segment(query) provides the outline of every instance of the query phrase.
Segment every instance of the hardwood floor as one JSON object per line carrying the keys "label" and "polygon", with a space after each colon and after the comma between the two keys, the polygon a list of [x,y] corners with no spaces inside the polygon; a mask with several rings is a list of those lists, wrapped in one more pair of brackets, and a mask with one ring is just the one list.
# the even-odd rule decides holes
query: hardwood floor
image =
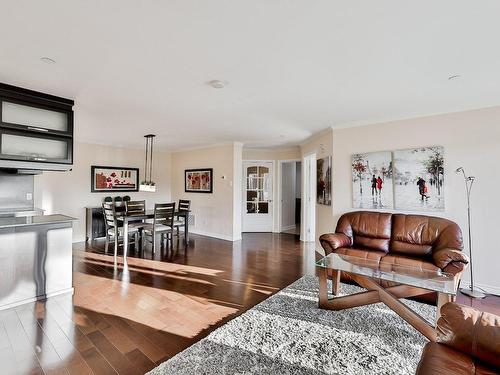
{"label": "hardwood floor", "polygon": [[[256,234],[244,234],[243,241],[234,243],[200,236],[192,235],[190,245],[186,250],[181,243],[174,243],[175,252],[159,251],[153,256],[150,251],[130,254],[127,268],[123,264],[121,256],[116,264],[112,255],[104,253],[104,244],[99,242],[90,247],[82,243],[74,245],[74,296],[60,296],[0,312],[0,374],[142,374],[189,346],[232,318],[260,302],[305,274],[315,274],[314,263],[319,256],[314,250],[314,245],[300,243],[297,236],[286,234]],[[473,305],[487,311],[500,312],[500,297],[491,297],[478,301],[472,301],[464,296],[459,296],[459,302]]]}
{"label": "hardwood floor", "polygon": [[194,343],[228,320],[248,309],[307,273],[314,273],[315,252],[313,247],[300,243],[297,236],[284,234],[245,234],[243,241],[235,243],[200,236],[192,235],[189,248],[185,249],[182,243],[174,243],[175,252],[159,251],[153,256],[150,251],[130,254],[127,267],[123,267],[122,256],[115,265],[113,256],[104,254],[104,243],[97,243],[93,247],[82,244],[74,245],[74,277],[75,293],[73,297],[66,295],[0,312],[0,374],[142,374]]}

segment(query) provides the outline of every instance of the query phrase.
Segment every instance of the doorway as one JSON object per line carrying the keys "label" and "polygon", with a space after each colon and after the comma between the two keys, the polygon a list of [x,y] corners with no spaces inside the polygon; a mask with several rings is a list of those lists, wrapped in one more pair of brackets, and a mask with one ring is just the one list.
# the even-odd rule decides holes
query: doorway
{"label": "doorway", "polygon": [[300,160],[289,160],[280,162],[280,201],[281,205],[280,216],[280,232],[291,234],[300,235],[301,211],[301,193],[302,189],[301,184],[302,168],[302,164]]}
{"label": "doorway", "polygon": [[243,211],[242,232],[273,232],[273,161],[245,161],[243,165]]}
{"label": "doorway", "polygon": [[314,153],[305,156],[302,161],[302,215],[300,237],[301,241],[308,242],[315,242],[316,210],[316,154]]}

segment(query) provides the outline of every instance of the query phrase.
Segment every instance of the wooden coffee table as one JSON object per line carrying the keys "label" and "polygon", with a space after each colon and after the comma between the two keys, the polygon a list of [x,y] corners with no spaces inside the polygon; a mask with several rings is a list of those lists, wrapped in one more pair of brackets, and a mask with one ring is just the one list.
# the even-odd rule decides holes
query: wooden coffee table
{"label": "wooden coffee table", "polygon": [[[435,327],[399,300],[401,298],[412,297],[436,291],[438,295],[436,321],[439,316],[440,309],[443,304],[450,301],[454,301],[458,285],[459,276],[439,271],[424,270],[406,265],[382,264],[375,260],[332,253],[317,262],[319,277],[319,307],[323,309],[339,310],[381,302],[385,304],[430,340],[436,341]],[[335,297],[338,293],[341,272],[347,273],[354,281],[368,291],[345,296]],[[379,285],[375,280],[381,280],[393,282],[399,284],[391,287],[385,288]],[[327,287],[327,279],[329,275],[333,279],[331,298]]]}

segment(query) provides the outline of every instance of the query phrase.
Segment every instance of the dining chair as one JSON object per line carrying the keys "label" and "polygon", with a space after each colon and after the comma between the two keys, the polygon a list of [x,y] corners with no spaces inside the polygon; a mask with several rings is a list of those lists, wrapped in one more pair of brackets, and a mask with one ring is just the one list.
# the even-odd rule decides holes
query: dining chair
{"label": "dining chair", "polygon": [[[142,201],[131,201],[125,202],[125,205],[126,215],[130,216],[137,215],[144,215],[146,212],[146,204],[145,200],[140,200]],[[143,221],[137,222],[133,222],[129,223],[129,228],[136,228],[140,231],[141,231],[144,225],[144,219]]]}
{"label": "dining chair", "polygon": [[[189,219],[188,218],[187,216],[183,216],[181,217],[177,217],[174,221],[174,227],[176,230],[176,234],[178,238],[179,236],[179,229],[185,225],[185,220]],[[190,200],[187,200],[179,199],[178,211],[181,212],[181,211],[185,211],[189,212],[190,208]]]}
{"label": "dining chair", "polygon": [[[114,242],[114,255],[116,258],[118,251],[118,247],[123,245],[123,226],[119,226],[118,222],[118,218],[119,214],[116,211],[115,205],[111,203],[103,203],[102,205],[105,225],[106,233],[105,252],[107,253],[109,245],[112,239]],[[138,229],[129,227],[128,234],[130,236],[135,236],[135,246],[138,247]],[[120,239],[122,240],[122,243],[119,243]]]}
{"label": "dining chair", "polygon": [[[156,249],[156,235],[159,234],[161,235],[160,239],[161,239],[162,244],[165,238],[172,244],[173,227],[175,208],[175,202],[173,203],[155,204],[154,213],[153,223],[151,224],[146,223],[143,227],[144,229],[144,239],[152,244],[152,250],[154,255]],[[148,235],[152,239],[148,240]]]}

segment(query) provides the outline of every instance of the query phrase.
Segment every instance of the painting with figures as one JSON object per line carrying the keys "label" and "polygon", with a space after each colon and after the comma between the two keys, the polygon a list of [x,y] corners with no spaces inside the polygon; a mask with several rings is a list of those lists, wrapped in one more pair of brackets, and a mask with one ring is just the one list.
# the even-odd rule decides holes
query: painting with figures
{"label": "painting with figures", "polygon": [[424,211],[441,211],[445,209],[444,200],[444,148],[440,146],[434,146],[430,147],[425,147],[394,151],[395,198],[395,205],[396,209],[406,209]]}
{"label": "painting with figures", "polygon": [[107,192],[114,191],[129,192],[138,191],[139,185],[139,169],[137,168],[118,167],[96,166],[91,166],[91,192]]}
{"label": "painting with figures", "polygon": [[317,203],[324,205],[331,205],[331,174],[332,160],[331,155],[317,160]]}
{"label": "painting with figures", "polygon": [[368,153],[356,154],[352,156],[352,186],[353,208],[362,209],[393,209],[393,173],[392,152],[375,152]]}

